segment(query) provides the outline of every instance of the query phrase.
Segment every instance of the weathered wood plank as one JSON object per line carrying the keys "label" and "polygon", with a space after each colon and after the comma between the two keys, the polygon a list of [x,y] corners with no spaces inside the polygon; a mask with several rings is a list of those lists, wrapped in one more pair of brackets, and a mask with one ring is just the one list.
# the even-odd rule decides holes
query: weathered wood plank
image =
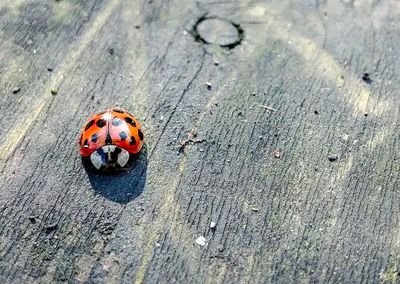
{"label": "weathered wood plank", "polygon": [[[50,3],[39,1],[1,4],[1,33],[3,50],[0,54],[2,69],[2,137],[0,141],[2,172],[0,199],[0,279],[4,282],[162,282],[258,282],[374,282],[397,279],[399,256],[399,122],[397,29],[392,25],[398,21],[400,8],[391,0],[369,3],[327,1],[323,2],[285,1],[253,2],[244,0],[235,2],[189,1],[122,1],[79,3],[65,1]],[[135,168],[124,175],[102,177],[85,173],[75,143],[81,125],[90,113],[110,106],[119,105],[132,111],[144,124],[147,146]],[[207,18],[220,18],[222,22],[210,21],[216,28],[193,29],[193,25]],[[239,31],[235,45],[225,44],[236,37],[228,24]],[[27,37],[33,37],[36,53],[26,45]],[[194,242],[200,235],[206,238],[206,246],[200,246]],[[370,73],[371,81],[362,81],[362,73]],[[16,85],[22,88],[16,95],[11,92]],[[18,67],[22,64],[28,67],[22,74]],[[216,34],[202,39],[203,32]],[[50,93],[50,88],[57,88],[57,96]],[[216,229],[210,229],[210,222],[216,222]],[[46,71],[52,65],[54,72]]]}
{"label": "weathered wood plank", "polygon": [[[102,14],[97,14],[98,9],[103,6],[101,1],[88,1],[84,4],[76,3],[62,3],[52,2],[48,4],[33,1],[21,2],[6,1],[1,8],[2,17],[0,22],[2,34],[2,51],[0,55],[2,70],[1,83],[4,87],[2,99],[2,119],[4,126],[2,130],[2,134],[8,133],[11,138],[7,139],[7,135],[2,135],[2,153],[1,160],[7,160],[7,155],[15,149],[15,140],[21,140],[26,132],[39,114],[45,108],[46,102],[51,101],[50,89],[57,88],[63,79],[62,70],[66,70],[76,63],[80,50],[84,48],[90,37],[96,31],[97,27],[112,9],[107,7]],[[91,17],[98,17],[84,35],[80,34]],[[16,95],[12,91],[15,87],[21,89]],[[77,36],[79,40],[76,47],[73,43]],[[58,65],[62,65],[61,70],[57,70]]]}

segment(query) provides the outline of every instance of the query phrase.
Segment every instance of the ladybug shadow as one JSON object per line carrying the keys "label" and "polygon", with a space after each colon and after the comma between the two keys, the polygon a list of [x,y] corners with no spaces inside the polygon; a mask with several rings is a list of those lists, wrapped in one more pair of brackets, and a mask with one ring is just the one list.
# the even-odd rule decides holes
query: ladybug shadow
{"label": "ladybug shadow", "polygon": [[85,160],[82,160],[85,170],[86,171],[93,189],[98,194],[114,202],[125,204],[138,197],[143,192],[146,181],[147,171],[147,148],[145,144],[141,151],[137,154],[132,156],[129,161],[130,165],[127,169],[123,169],[112,172],[102,172],[96,171],[89,161]]}

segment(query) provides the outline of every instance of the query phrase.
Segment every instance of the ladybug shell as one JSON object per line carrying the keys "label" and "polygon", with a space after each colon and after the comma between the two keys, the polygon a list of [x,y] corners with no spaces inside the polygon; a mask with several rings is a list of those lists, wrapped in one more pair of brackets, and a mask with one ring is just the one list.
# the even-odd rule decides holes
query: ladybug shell
{"label": "ladybug shell", "polygon": [[93,152],[106,145],[115,145],[127,151],[131,154],[136,154],[142,149],[144,136],[142,131],[140,122],[133,116],[123,109],[112,108],[104,112],[99,113],[91,117],[82,129],[79,142],[80,148],[80,152],[83,157],[89,157]]}

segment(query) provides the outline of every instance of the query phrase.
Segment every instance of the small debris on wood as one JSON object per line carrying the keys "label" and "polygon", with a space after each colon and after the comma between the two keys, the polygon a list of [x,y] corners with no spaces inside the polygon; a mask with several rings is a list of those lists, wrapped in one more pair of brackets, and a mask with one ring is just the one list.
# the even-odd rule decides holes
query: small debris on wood
{"label": "small debris on wood", "polygon": [[28,217],[28,220],[32,223],[36,223],[36,219],[37,217],[32,215]]}
{"label": "small debris on wood", "polygon": [[47,71],[52,72],[53,70],[53,68],[49,67],[48,66]]}
{"label": "small debris on wood", "polygon": [[57,230],[58,226],[58,223],[53,223],[48,225],[45,227],[45,231],[47,235],[48,234],[55,230]]}
{"label": "small debris on wood", "polygon": [[366,113],[365,111],[364,116],[367,117],[368,115],[367,111]]}
{"label": "small debris on wood", "polygon": [[14,89],[13,87],[12,93],[14,94],[18,94],[16,93],[20,92],[21,88],[20,87],[16,87]]}
{"label": "small debris on wood", "polygon": [[134,28],[136,29],[140,29],[142,27],[139,25],[135,25]]}
{"label": "small debris on wood", "polygon": [[183,153],[186,146],[190,144],[198,144],[206,142],[206,140],[204,139],[199,139],[195,140],[191,139],[187,139],[183,141],[180,145],[178,151],[179,153]]}
{"label": "small debris on wood", "polygon": [[338,160],[338,155],[332,154],[333,155],[329,155],[328,158],[329,161],[333,162]]}
{"label": "small debris on wood", "polygon": [[211,222],[210,224],[210,228],[211,230],[215,230],[216,228],[216,222]]}
{"label": "small debris on wood", "polygon": [[210,82],[206,82],[207,89],[210,90],[212,89],[212,84]]}
{"label": "small debris on wood", "polygon": [[196,240],[195,242],[197,242],[195,243],[201,246],[205,246],[206,244],[206,240],[204,236],[199,236]]}
{"label": "small debris on wood", "polygon": [[316,110],[315,109],[314,114],[318,115],[320,113],[318,112],[320,111]]}
{"label": "small debris on wood", "polygon": [[219,61],[218,60],[214,60],[214,65],[217,66],[219,65]]}
{"label": "small debris on wood", "polygon": [[156,247],[160,247],[161,245],[161,244],[157,242],[155,245]]}
{"label": "small debris on wood", "polygon": [[272,107],[263,105],[258,105],[258,106],[267,110],[268,111],[277,112],[278,110]]}
{"label": "small debris on wood", "polygon": [[110,48],[109,51],[110,55],[114,55],[114,48]]}
{"label": "small debris on wood", "polygon": [[192,129],[190,133],[188,133],[188,135],[186,139],[180,143],[178,150],[178,152],[179,154],[184,152],[185,147],[190,144],[198,144],[206,142],[206,140],[204,139],[194,139],[197,137],[197,133],[195,129]]}
{"label": "small debris on wood", "polygon": [[256,96],[256,92],[252,92],[251,95],[252,96]]}
{"label": "small debris on wood", "polygon": [[370,74],[368,73],[364,73],[362,76],[362,80],[368,84],[372,83],[372,79],[370,78]]}
{"label": "small debris on wood", "polygon": [[52,95],[57,95],[58,91],[59,90],[52,88],[54,89],[50,89],[52,90],[50,91]]}
{"label": "small debris on wood", "polygon": [[281,151],[276,149],[272,151],[272,156],[277,159],[281,158]]}
{"label": "small debris on wood", "polygon": [[103,262],[102,268],[104,272],[109,273],[109,272],[113,270],[112,269],[114,266],[119,264],[119,261],[115,260],[117,259],[113,259],[111,260],[107,260]]}
{"label": "small debris on wood", "polygon": [[253,207],[250,209],[254,212],[258,212],[260,210],[258,208],[254,207]]}

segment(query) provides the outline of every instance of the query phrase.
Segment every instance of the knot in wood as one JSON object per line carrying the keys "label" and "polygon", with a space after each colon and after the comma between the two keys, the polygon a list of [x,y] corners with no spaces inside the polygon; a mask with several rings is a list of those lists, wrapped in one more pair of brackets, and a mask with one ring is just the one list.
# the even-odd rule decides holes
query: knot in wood
{"label": "knot in wood", "polygon": [[196,40],[205,44],[210,44],[217,45],[224,48],[231,49],[240,44],[243,38],[243,31],[241,27],[237,24],[229,20],[216,17],[201,17],[194,26],[193,29],[194,36]]}

